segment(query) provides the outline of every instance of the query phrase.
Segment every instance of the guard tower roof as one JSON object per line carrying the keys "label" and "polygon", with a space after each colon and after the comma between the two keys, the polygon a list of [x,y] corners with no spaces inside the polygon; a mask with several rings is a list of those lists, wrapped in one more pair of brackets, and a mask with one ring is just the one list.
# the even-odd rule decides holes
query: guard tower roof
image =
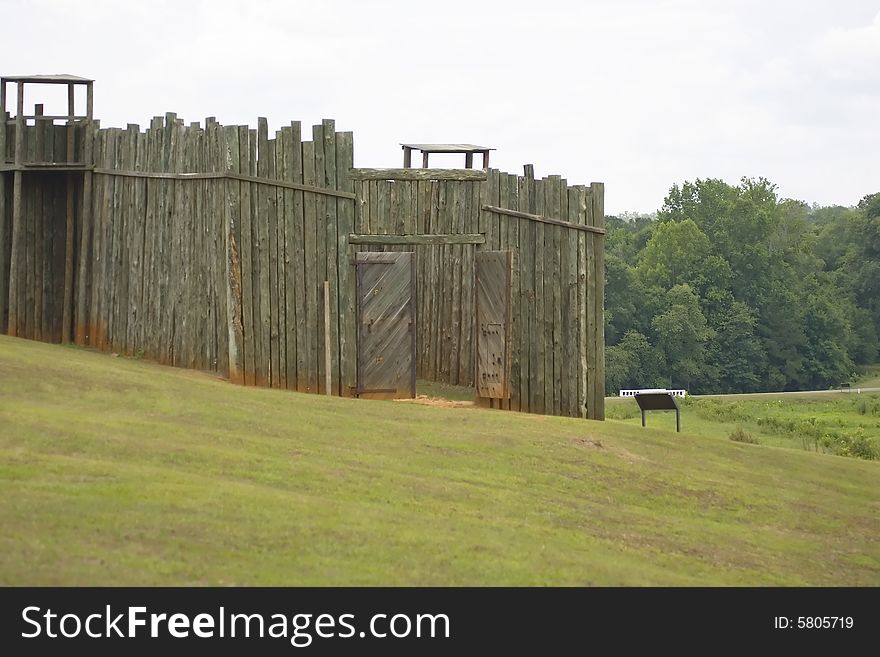
{"label": "guard tower roof", "polygon": [[422,154],[422,168],[428,168],[428,159],[430,153],[465,153],[465,168],[473,168],[473,157],[475,153],[483,155],[483,169],[488,168],[489,158],[489,152],[496,149],[489,147],[463,143],[402,143],[401,146],[404,152],[404,168],[410,168],[412,164],[412,150],[419,150]]}
{"label": "guard tower roof", "polygon": [[2,76],[2,81],[9,82],[38,83],[49,84],[85,84],[94,82],[94,80],[68,74],[57,74],[53,75],[33,75],[11,76]]}
{"label": "guard tower roof", "polygon": [[418,150],[422,152],[437,153],[481,153],[487,151],[496,150],[492,148],[470,144],[446,143],[429,143],[425,144],[417,143],[407,143],[400,146]]}

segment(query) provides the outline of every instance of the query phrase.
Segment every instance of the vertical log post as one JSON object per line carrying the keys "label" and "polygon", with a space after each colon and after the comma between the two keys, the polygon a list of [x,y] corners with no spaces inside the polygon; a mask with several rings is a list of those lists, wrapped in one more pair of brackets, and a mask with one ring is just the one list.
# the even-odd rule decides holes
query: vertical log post
{"label": "vertical log post", "polygon": [[[66,177],[66,229],[64,283],[62,321],[62,344],[70,343],[73,294],[73,261],[74,239],[74,196],[75,172],[69,171]],[[75,100],[73,84],[67,84],[68,108],[66,160],[69,165],[75,162],[74,147],[75,143],[74,134],[74,110]]]}
{"label": "vertical log post", "polygon": [[9,316],[7,330],[8,335],[17,336],[18,313],[19,261],[22,242],[22,232],[21,228],[22,214],[22,173],[21,169],[24,145],[25,122],[23,118],[24,112],[24,83],[20,81],[17,84],[17,112],[15,122],[14,162],[12,231],[9,286]]}
{"label": "vertical log post", "polygon": [[[92,189],[93,173],[87,168],[83,174],[83,181],[81,211],[81,240],[79,254],[79,264],[76,283],[77,287],[76,302],[76,318],[75,341],[77,345],[84,345],[88,342],[87,328],[90,324],[87,314],[87,305],[88,287],[87,283],[88,265],[90,258],[92,222]],[[83,152],[82,161],[87,167],[93,165],[94,128],[93,121],[93,82],[88,82],[87,87],[87,101],[86,120],[83,131]]]}
{"label": "vertical log post", "polygon": [[[7,299],[6,286],[7,279],[6,274],[6,252],[7,248],[6,225],[6,178],[4,173],[0,173],[0,331],[5,331],[6,327],[5,319]],[[0,82],[0,165],[6,164],[6,143],[8,116],[6,109],[6,80]]]}
{"label": "vertical log post", "polygon": [[330,309],[330,288],[329,281],[325,280],[323,285],[324,295],[324,343],[325,351],[324,355],[325,365],[325,391],[327,395],[332,395],[332,381],[331,377],[332,373],[331,362],[332,355],[331,350]]}

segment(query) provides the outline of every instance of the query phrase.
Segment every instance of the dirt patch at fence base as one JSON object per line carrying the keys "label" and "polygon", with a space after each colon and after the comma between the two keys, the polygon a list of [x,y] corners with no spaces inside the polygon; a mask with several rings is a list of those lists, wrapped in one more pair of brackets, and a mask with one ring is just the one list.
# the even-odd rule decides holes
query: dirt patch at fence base
{"label": "dirt patch at fence base", "polygon": [[452,408],[471,408],[475,407],[474,401],[452,400],[434,397],[430,397],[426,395],[419,395],[414,398],[397,399],[398,402],[413,403],[437,407]]}

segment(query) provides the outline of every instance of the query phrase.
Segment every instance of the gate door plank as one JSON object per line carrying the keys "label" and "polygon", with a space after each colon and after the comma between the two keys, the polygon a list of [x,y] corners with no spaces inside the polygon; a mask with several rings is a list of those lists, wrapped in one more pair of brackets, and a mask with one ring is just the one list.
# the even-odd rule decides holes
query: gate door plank
{"label": "gate door plank", "polygon": [[485,398],[506,399],[510,397],[510,357],[509,348],[511,277],[512,259],[510,251],[484,251],[475,253],[476,289],[476,342],[477,346],[476,373],[476,391],[478,396]]}
{"label": "gate door plank", "polygon": [[415,397],[415,358],[416,338],[414,304],[414,258],[412,252],[356,253],[358,309],[357,317],[358,325],[358,397],[387,398]]}

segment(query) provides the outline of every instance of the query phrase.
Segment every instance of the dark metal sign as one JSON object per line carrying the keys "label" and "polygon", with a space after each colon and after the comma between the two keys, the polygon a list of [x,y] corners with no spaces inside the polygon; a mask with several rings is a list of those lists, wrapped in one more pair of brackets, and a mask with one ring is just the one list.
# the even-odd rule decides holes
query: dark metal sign
{"label": "dark metal sign", "polygon": [[637,392],[634,397],[640,408],[641,414],[642,426],[645,427],[645,411],[664,410],[674,410],[676,414],[676,430],[680,433],[680,409],[678,403],[673,394],[666,392]]}

